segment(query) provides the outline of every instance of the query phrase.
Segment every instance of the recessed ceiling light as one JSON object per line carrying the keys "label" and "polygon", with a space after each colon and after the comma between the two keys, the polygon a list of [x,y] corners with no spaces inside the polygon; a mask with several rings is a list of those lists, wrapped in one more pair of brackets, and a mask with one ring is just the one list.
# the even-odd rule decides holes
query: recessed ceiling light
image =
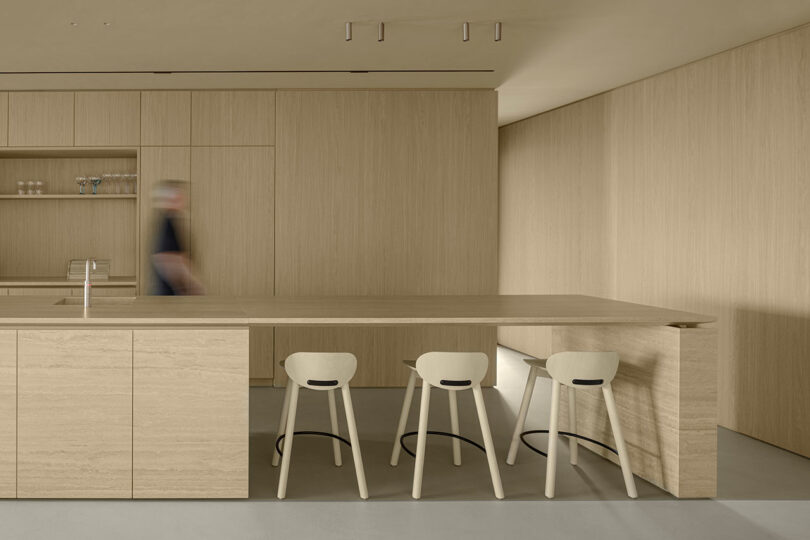
{"label": "recessed ceiling light", "polygon": [[103,24],[104,26],[109,28],[110,26],[111,28],[112,23],[110,22],[105,22],[107,21],[103,22]]}
{"label": "recessed ceiling light", "polygon": [[72,21],[68,24],[73,27],[77,27],[78,25],[78,23],[74,21]]}

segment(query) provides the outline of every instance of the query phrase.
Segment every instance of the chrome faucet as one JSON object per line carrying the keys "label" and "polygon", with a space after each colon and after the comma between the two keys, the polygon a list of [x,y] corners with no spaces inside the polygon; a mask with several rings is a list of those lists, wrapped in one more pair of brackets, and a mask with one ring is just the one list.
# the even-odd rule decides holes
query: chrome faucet
{"label": "chrome faucet", "polygon": [[92,285],[91,280],[91,262],[92,264],[92,270],[96,270],[97,267],[95,259],[88,258],[86,261],[86,269],[84,285],[84,308],[86,309],[91,306],[91,289]]}

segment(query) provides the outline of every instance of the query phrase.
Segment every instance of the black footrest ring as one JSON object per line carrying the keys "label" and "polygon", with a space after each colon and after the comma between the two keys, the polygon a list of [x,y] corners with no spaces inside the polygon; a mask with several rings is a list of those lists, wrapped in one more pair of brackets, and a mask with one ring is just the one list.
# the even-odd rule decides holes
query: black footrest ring
{"label": "black footrest ring", "polygon": [[[313,435],[324,436],[339,440],[351,448],[351,442],[340,436],[328,432],[312,431],[295,431],[293,435]],[[276,438],[275,448],[279,455],[284,456],[279,446],[281,441],[285,438],[286,434],[282,434]]]}
{"label": "black footrest ring", "polygon": [[[452,433],[428,430],[426,433],[430,435],[438,435],[445,436],[457,439],[467,443],[486,453],[486,449],[481,445],[471,439],[458,435]],[[403,450],[412,457],[415,457],[415,453],[408,449],[404,442],[405,437],[417,435],[418,431],[411,431],[403,434],[400,438],[400,444]]]}
{"label": "black footrest ring", "polygon": [[[558,435],[564,435],[562,436],[572,437],[590,442],[606,449],[617,455],[618,455],[617,450],[601,442],[585,436],[564,431],[558,431]],[[526,435],[541,433],[549,433],[549,430],[528,430],[530,431],[525,431],[520,434],[520,438],[524,445],[533,451],[547,458],[547,453],[540,450],[528,442],[525,438]]]}

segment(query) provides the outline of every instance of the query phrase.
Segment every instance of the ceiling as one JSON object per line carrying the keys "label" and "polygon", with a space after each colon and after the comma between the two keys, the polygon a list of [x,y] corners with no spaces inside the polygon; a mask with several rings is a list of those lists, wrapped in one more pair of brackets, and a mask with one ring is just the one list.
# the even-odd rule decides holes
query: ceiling
{"label": "ceiling", "polygon": [[[333,0],[4,0],[0,20],[0,89],[237,88],[379,88],[477,87],[499,89],[500,124],[508,123],[810,21],[810,0]],[[268,70],[276,73],[176,73],[176,71]],[[461,22],[471,22],[471,41],[461,42]],[[493,41],[493,22],[503,22],[503,41]],[[353,41],[344,41],[344,22],[353,21]],[[385,42],[377,42],[377,21],[385,21]],[[404,73],[377,73],[373,70],[418,70]],[[141,73],[64,73],[69,72],[133,72]]]}

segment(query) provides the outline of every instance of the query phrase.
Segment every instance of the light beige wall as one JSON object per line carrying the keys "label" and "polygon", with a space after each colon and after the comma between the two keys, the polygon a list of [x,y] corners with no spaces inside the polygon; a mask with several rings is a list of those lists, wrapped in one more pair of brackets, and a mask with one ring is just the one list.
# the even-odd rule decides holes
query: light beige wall
{"label": "light beige wall", "polygon": [[[504,234],[519,225],[521,212],[546,209],[549,204],[535,184],[554,174],[564,183],[586,171],[596,191],[573,194],[559,201],[575,212],[589,197],[604,196],[611,206],[591,237],[581,237],[582,225],[560,228],[554,219],[548,228],[557,232],[551,241],[542,235],[501,242],[501,292],[591,292],[605,268],[594,263],[579,282],[573,274],[561,282],[523,278],[513,265],[543,257],[573,265],[571,252],[584,251],[590,260],[601,260],[607,248],[607,272],[615,278],[607,290],[618,299],[715,314],[719,317],[719,424],[805,455],[810,455],[810,404],[808,351],[810,347],[810,243],[810,192],[807,181],[810,170],[810,27],[804,27],[673,70],[561,109],[502,128],[501,199],[515,201],[513,206],[502,205],[501,224]],[[553,159],[530,163],[525,156],[514,158],[522,163],[510,163],[511,147],[534,147],[515,157],[549,152],[549,139],[530,134],[550,129],[565,112],[580,113],[577,132],[565,141],[582,149],[583,160],[564,165],[562,175]],[[608,158],[587,151],[595,137],[603,139]],[[521,349],[525,344],[504,333],[502,343]],[[546,350],[532,345],[525,352],[543,354]],[[586,133],[604,122],[601,133]],[[521,131],[527,134],[510,143]],[[610,231],[605,239],[599,231]]]}
{"label": "light beige wall", "polygon": [[[276,213],[276,295],[341,295],[472,294],[494,293],[497,288],[497,105],[494,91],[281,91],[277,92]],[[490,329],[445,329],[439,332],[414,329],[280,329],[276,330],[276,361],[307,346],[323,349],[335,348],[356,352],[360,363],[354,385],[381,386],[406,383],[407,374],[399,362],[431,349],[482,350],[494,358],[496,333]]]}

